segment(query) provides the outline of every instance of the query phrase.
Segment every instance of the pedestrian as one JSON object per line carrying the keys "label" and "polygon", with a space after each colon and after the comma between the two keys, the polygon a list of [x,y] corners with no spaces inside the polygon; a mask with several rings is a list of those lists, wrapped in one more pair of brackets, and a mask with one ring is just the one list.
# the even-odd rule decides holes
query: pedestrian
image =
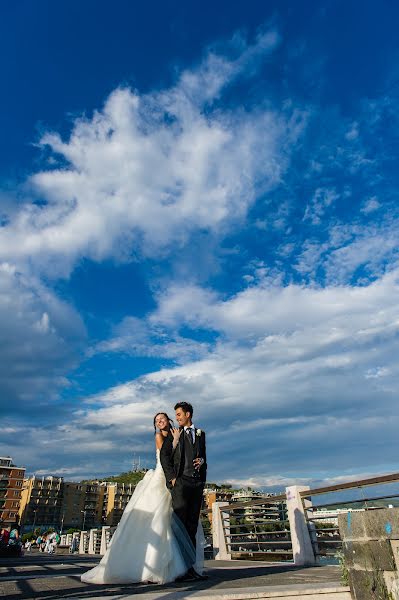
{"label": "pedestrian", "polygon": [[1,543],[6,546],[8,545],[9,538],[10,536],[10,532],[7,528],[3,528],[1,531],[0,538]]}
{"label": "pedestrian", "polygon": [[25,544],[25,549],[28,553],[29,552],[31,551],[32,544],[31,540],[27,540]]}
{"label": "pedestrian", "polygon": [[71,543],[69,550],[70,553],[72,554],[78,550],[78,539],[77,537],[73,537]]}

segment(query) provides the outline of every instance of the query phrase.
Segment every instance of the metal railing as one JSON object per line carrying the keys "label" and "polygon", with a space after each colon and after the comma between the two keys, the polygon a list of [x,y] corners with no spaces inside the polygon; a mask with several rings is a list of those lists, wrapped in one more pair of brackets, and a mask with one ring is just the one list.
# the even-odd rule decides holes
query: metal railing
{"label": "metal railing", "polygon": [[[221,521],[227,553],[234,559],[259,559],[269,561],[294,560],[293,551],[292,530],[298,527],[293,519],[290,524],[287,513],[287,495],[284,493],[277,496],[257,498],[247,502],[232,502],[224,504],[220,509],[223,514]],[[399,506],[399,484],[397,491],[380,490],[373,493],[369,489],[399,483],[399,473],[385,475],[300,491],[302,507],[315,560],[332,559],[342,547],[338,524],[338,515],[353,510],[376,510],[389,506],[393,503]],[[356,490],[361,493],[361,497],[351,497],[350,493]],[[323,502],[317,502],[320,497]],[[329,495],[336,496],[330,499]]]}
{"label": "metal railing", "polygon": [[[338,516],[343,513],[347,513],[351,511],[359,511],[376,510],[387,507],[395,500],[399,503],[399,490],[395,493],[372,494],[370,488],[399,483],[399,473],[394,473],[381,476],[374,477],[332,485],[300,492],[302,501],[310,501],[312,505],[304,507],[315,557],[319,560],[334,557],[342,547],[342,542],[338,526]],[[317,499],[327,495],[337,495],[328,502],[316,503]],[[347,493],[356,490],[360,492],[361,498],[351,498]]]}
{"label": "metal railing", "polygon": [[[271,562],[293,561],[297,564],[314,564],[315,560],[330,560],[342,546],[338,525],[338,515],[353,510],[377,510],[393,504],[399,505],[399,473],[392,474],[312,489],[292,486],[284,493],[272,496],[255,498],[249,501],[235,502],[216,502],[212,509],[202,510],[201,520],[204,537],[205,558],[225,558],[259,560]],[[79,533],[79,552],[91,554],[104,554],[109,545],[116,527],[105,527]],[[304,559],[303,546],[304,542],[309,548],[310,559]],[[377,489],[391,484],[398,484],[398,490]],[[351,497],[355,492],[362,497]],[[219,553],[222,539],[223,552]],[[306,533],[307,541],[303,537],[303,529]],[[297,521],[300,512],[302,521]],[[292,502],[296,502],[294,511]]]}
{"label": "metal railing", "polygon": [[287,516],[286,495],[282,494],[277,496],[265,497],[246,502],[233,502],[222,508],[223,512],[229,518],[222,518],[222,524],[225,542],[228,554],[234,559],[244,559],[272,561],[292,561],[293,557],[290,525]]}

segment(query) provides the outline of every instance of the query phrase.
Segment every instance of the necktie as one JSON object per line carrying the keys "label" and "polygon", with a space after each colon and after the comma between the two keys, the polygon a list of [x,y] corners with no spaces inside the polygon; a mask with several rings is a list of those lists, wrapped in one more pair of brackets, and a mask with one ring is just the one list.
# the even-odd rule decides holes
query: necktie
{"label": "necktie", "polygon": [[186,432],[191,442],[192,443],[193,443],[192,428],[188,428],[187,427]]}

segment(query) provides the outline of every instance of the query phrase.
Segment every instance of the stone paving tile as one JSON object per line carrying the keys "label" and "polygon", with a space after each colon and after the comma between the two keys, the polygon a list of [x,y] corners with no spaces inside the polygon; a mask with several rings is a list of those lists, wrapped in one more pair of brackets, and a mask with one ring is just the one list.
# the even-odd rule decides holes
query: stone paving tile
{"label": "stone paving tile", "polygon": [[[86,598],[114,596],[120,594],[131,594],[140,595],[152,592],[164,591],[170,593],[177,591],[186,591],[188,595],[195,591],[227,588],[236,589],[252,587],[312,583],[324,583],[339,584],[339,569],[335,567],[314,567],[305,569],[286,564],[274,565],[256,562],[243,563],[243,561],[209,561],[205,564],[210,577],[208,581],[191,584],[171,584],[163,586],[139,584],[131,585],[96,586],[80,583],[80,574],[95,564],[98,559],[75,556],[71,557],[61,556],[50,560],[38,556],[36,561],[22,559],[19,563],[15,561],[7,567],[3,563],[0,581],[0,598],[11,600],[33,599],[52,600],[59,598]],[[9,577],[17,578],[12,581],[6,581]]]}

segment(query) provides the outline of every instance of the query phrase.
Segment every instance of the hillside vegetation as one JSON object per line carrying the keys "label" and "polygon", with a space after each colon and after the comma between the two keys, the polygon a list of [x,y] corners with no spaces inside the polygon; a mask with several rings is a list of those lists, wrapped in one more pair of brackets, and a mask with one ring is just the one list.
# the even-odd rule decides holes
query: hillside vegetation
{"label": "hillside vegetation", "polygon": [[142,480],[146,472],[147,471],[129,471],[127,472],[121,473],[118,475],[110,476],[106,476],[102,478],[98,478],[95,480],[86,480],[80,482],[82,483],[92,483],[100,481],[102,482],[121,483],[128,484],[137,485],[138,482]]}

